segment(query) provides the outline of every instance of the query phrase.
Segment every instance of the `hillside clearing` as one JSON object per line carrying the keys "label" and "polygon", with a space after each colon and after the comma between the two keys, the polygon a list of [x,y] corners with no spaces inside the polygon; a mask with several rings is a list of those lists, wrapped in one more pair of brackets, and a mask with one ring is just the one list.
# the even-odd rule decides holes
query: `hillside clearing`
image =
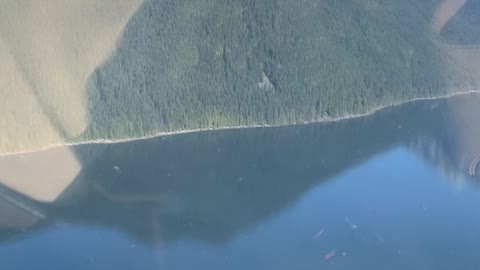
{"label": "hillside clearing", "polygon": [[[0,80],[0,107],[11,116],[0,120],[0,129],[8,133],[0,142],[0,151],[29,149],[34,146],[40,146],[59,141],[60,137],[74,137],[80,135],[88,125],[87,106],[85,92],[87,79],[97,66],[107,59],[113,50],[117,40],[130,17],[143,0],[116,1],[112,0],[74,0],[70,1],[56,0],[37,1],[33,0],[0,0],[0,53],[2,57]],[[24,137],[35,137],[35,139],[28,139]]]}

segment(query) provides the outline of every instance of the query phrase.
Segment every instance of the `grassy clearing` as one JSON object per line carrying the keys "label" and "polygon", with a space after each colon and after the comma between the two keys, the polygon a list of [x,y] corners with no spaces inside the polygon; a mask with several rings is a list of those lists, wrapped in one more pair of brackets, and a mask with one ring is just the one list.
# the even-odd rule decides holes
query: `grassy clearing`
{"label": "grassy clearing", "polygon": [[1,132],[0,141],[0,152],[10,152],[31,149],[43,145],[61,142],[61,137],[53,126],[49,118],[47,117],[38,101],[25,80],[22,73],[13,58],[0,40],[0,59],[2,59],[0,66],[0,128]]}
{"label": "grassy clearing", "polygon": [[86,87],[87,79],[97,66],[107,59],[114,48],[117,40],[130,17],[143,0],[118,1],[114,0],[75,0],[71,1],[55,0],[38,1],[34,0],[0,0],[0,52],[2,56],[1,71],[0,107],[4,116],[0,122],[0,130],[9,134],[0,140],[0,151],[17,150],[39,146],[54,142],[59,143],[61,137],[74,137],[79,135],[88,127]]}
{"label": "grassy clearing", "polygon": [[433,29],[436,33],[440,33],[440,32],[447,22],[464,6],[467,1],[468,0],[445,0],[438,8],[436,11],[432,20],[432,25]]}
{"label": "grassy clearing", "polygon": [[[462,29],[468,32],[474,26],[473,21],[469,23],[468,18],[462,18],[466,15],[461,11],[467,8],[475,8],[475,6],[467,6],[472,3],[465,0],[445,0],[437,8],[432,19],[432,29],[435,35],[442,37],[440,45],[448,58],[449,66],[446,67],[450,72],[457,73],[453,76],[457,77],[457,81],[463,83],[457,87],[464,88],[477,88],[480,83],[480,47],[470,46],[459,43],[450,44],[447,40],[451,39],[449,35],[457,34]],[[445,28],[450,28],[452,23],[457,26],[462,26],[457,31],[444,33]],[[471,32],[470,35],[475,35],[475,32]],[[446,34],[448,36],[442,36],[442,34]],[[464,23],[459,25],[459,22],[463,22]]]}

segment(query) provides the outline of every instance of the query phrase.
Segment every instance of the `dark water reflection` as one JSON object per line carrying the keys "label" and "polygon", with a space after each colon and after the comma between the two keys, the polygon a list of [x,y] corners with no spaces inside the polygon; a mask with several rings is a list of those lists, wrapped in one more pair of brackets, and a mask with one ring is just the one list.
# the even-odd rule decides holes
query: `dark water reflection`
{"label": "dark water reflection", "polygon": [[480,197],[476,175],[471,175],[471,162],[480,151],[480,126],[477,120],[480,96],[469,95],[445,100],[417,102],[384,110],[372,116],[332,123],[280,128],[251,129],[196,133],[114,145],[79,146],[73,149],[83,165],[83,171],[58,200],[50,204],[36,202],[3,188],[6,195],[15,197],[42,213],[35,222],[24,209],[5,202],[0,205],[0,223],[10,225],[0,231],[0,269],[334,269],[480,269],[480,259],[476,254],[480,247]]}

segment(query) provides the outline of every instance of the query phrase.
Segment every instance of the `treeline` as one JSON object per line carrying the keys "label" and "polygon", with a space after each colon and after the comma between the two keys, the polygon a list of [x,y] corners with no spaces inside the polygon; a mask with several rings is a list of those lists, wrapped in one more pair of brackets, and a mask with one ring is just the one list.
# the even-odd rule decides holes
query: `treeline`
{"label": "treeline", "polygon": [[114,138],[143,135],[160,131],[258,124],[288,124],[367,112],[375,107],[417,97],[432,96],[445,93],[446,89],[442,68],[441,53],[433,43],[429,31],[431,14],[440,0],[364,0],[360,1],[330,0],[319,1],[315,0],[296,1],[284,0],[147,0],[128,24],[115,54],[90,77],[88,88],[90,127],[81,139]]}

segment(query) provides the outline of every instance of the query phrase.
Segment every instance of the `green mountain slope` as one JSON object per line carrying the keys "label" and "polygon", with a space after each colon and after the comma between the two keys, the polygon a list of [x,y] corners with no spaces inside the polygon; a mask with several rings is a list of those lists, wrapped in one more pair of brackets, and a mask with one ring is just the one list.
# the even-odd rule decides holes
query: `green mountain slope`
{"label": "green mountain slope", "polygon": [[115,54],[92,74],[88,82],[89,127],[81,139],[117,138],[150,134],[155,132],[214,127],[265,124],[288,124],[368,112],[376,107],[415,98],[444,94],[447,90],[442,53],[431,37],[430,22],[432,15],[441,0],[353,0],[304,0],[300,1],[278,0],[184,0],[147,0],[127,24]]}

